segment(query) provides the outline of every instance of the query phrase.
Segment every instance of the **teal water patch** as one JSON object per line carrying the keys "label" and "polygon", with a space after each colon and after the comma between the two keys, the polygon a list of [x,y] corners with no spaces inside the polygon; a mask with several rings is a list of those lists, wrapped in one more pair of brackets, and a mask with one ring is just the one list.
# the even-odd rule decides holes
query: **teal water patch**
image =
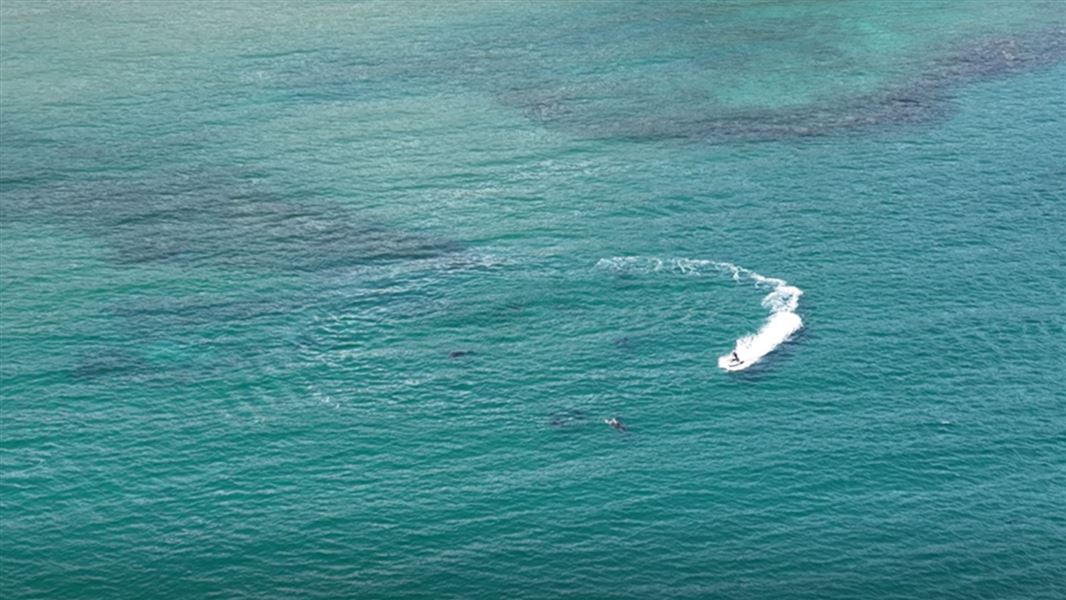
{"label": "teal water patch", "polygon": [[952,87],[983,77],[1057,63],[1066,51],[1062,6],[1036,3],[1021,10],[1006,4],[985,4],[979,12],[963,5],[943,3],[888,7],[874,15],[865,7],[767,3],[746,8],[726,3],[675,7],[591,5],[595,18],[570,22],[562,30],[544,28],[547,39],[565,38],[570,44],[535,43],[525,59],[530,77],[505,95],[506,101],[524,109],[537,122],[588,136],[648,140],[667,138],[740,141],[832,134],[926,121],[944,116]]}
{"label": "teal water patch", "polygon": [[[1061,3],[659,3],[417,4],[322,3],[260,10],[212,3],[68,4],[4,2],[0,10],[0,592],[3,598],[274,597],[1059,598],[1062,594],[1066,473],[1061,365],[1066,172]],[[717,361],[777,312],[766,296],[786,283],[803,293],[780,298],[804,324],[748,370],[727,374]],[[783,284],[735,279],[727,263]],[[610,268],[627,256],[638,268]]]}

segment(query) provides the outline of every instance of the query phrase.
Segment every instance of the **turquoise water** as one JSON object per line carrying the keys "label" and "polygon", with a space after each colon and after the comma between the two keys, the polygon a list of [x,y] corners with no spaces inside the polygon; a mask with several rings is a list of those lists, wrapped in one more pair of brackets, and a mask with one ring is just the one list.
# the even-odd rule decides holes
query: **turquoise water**
{"label": "turquoise water", "polygon": [[[6,598],[946,598],[1061,598],[1066,596],[1066,246],[1066,11],[1059,2],[453,3],[6,3],[0,6],[0,407],[0,597]],[[724,373],[716,360],[769,320],[768,285],[751,272],[795,287],[804,328],[742,373]],[[622,434],[602,422],[615,415],[629,428]]]}

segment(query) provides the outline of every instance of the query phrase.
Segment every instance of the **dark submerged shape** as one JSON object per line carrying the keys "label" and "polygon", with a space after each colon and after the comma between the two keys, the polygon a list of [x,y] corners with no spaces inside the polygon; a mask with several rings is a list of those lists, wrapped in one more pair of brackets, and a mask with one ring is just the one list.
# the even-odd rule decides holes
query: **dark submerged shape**
{"label": "dark submerged shape", "polygon": [[553,414],[548,420],[548,424],[553,427],[560,428],[566,428],[583,424],[587,421],[587,415],[582,410],[572,409]]}

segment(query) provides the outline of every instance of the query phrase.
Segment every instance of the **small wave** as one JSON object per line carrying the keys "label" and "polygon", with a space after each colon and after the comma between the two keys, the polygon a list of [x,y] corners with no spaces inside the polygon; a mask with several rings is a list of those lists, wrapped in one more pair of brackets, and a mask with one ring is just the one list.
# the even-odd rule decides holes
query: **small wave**
{"label": "small wave", "polygon": [[[751,281],[758,287],[770,287],[771,291],[762,299],[762,306],[771,312],[759,331],[737,339],[732,351],[718,358],[718,367],[730,371],[743,370],[758,362],[764,357],[790,338],[794,333],[803,327],[803,321],[796,312],[802,290],[781,279],[768,277],[728,262],[692,259],[676,259],[668,260],[646,257],[615,257],[599,260],[596,268],[625,273],[673,272],[700,275],[710,270],[730,275],[736,282]],[[731,358],[734,351],[740,360],[736,362]]]}

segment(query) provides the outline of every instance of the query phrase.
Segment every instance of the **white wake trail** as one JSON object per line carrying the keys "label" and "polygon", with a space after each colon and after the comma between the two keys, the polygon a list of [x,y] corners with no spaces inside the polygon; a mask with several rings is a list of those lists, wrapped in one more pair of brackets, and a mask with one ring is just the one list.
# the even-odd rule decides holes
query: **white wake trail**
{"label": "white wake trail", "polygon": [[704,260],[684,259],[665,260],[643,257],[617,257],[609,259],[601,259],[597,264],[597,268],[621,272],[646,273],[650,272],[671,271],[687,274],[701,274],[708,269],[730,274],[735,281],[751,280],[758,287],[770,287],[771,291],[762,299],[762,306],[771,312],[758,332],[738,338],[732,351],[718,358],[718,367],[728,371],[737,371],[745,369],[755,364],[782,344],[790,339],[792,335],[803,327],[803,321],[796,312],[802,290],[780,279],[768,277],[731,263]]}

